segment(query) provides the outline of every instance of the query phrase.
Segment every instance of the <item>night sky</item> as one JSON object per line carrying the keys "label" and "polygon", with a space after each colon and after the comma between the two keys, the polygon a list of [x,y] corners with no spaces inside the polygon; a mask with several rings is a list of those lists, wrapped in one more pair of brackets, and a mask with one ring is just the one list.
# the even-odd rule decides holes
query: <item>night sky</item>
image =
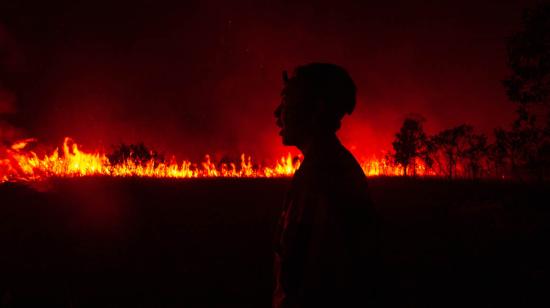
{"label": "night sky", "polygon": [[59,144],[64,136],[71,136],[88,148],[109,146],[121,142],[142,142],[156,149],[190,159],[207,153],[236,155],[244,151],[258,157],[270,157],[289,150],[281,146],[272,110],[278,105],[281,86],[281,71],[309,62],[333,62],[347,68],[358,86],[358,105],[353,115],[345,118],[340,135],[343,141],[359,155],[377,154],[391,148],[391,140],[406,115],[413,113],[424,115],[428,134],[463,123],[472,124],[479,131],[491,134],[493,128],[506,125],[513,119],[514,104],[508,102],[500,82],[507,74],[504,39],[521,29],[521,10],[535,1],[366,1],[187,1],[183,4],[164,4],[160,1],[4,1],[0,5],[0,115],[20,130],[22,135],[36,137],[48,144]]}

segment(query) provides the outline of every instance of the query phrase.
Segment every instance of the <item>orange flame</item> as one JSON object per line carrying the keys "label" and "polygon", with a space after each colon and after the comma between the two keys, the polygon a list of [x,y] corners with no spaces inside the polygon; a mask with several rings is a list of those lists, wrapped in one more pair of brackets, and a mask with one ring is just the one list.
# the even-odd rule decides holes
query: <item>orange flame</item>
{"label": "orange flame", "polygon": [[[239,177],[254,178],[287,177],[292,176],[299,167],[301,162],[301,158],[293,158],[290,153],[282,157],[270,166],[262,166],[254,165],[251,157],[242,154],[240,158],[240,164],[230,163],[216,164],[212,162],[210,156],[206,155],[204,161],[198,164],[185,160],[179,163],[174,159],[167,163],[151,160],[144,163],[137,163],[131,159],[119,164],[111,164],[105,153],[98,151],[90,153],[82,151],[72,139],[66,137],[63,143],[61,152],[56,148],[51,154],[40,157],[34,152],[26,149],[30,142],[36,142],[36,139],[25,139],[15,143],[0,153],[0,182],[15,181],[34,181],[54,177],[110,176],[119,177],[189,178],[210,177]],[[387,159],[379,159],[373,158],[363,160],[360,165],[367,176],[398,176],[403,174],[403,168],[394,164]],[[417,175],[435,175],[419,162],[415,166]]]}
{"label": "orange flame", "polygon": [[294,163],[290,154],[276,162],[275,166],[265,167],[254,167],[251,157],[242,153],[239,168],[235,163],[217,165],[212,162],[209,155],[205,155],[205,160],[198,165],[186,160],[179,164],[173,159],[168,163],[164,163],[151,160],[141,164],[129,159],[121,164],[112,165],[105,154],[98,152],[88,153],[81,150],[77,144],[67,137],[64,141],[61,155],[59,149],[55,149],[52,153],[40,158],[34,151],[25,151],[26,146],[35,139],[22,140],[13,144],[10,148],[5,150],[4,157],[0,157],[0,182],[13,181],[30,181],[53,177],[109,176],[124,177],[188,178],[207,177],[277,177],[293,175],[301,163],[298,159]]}

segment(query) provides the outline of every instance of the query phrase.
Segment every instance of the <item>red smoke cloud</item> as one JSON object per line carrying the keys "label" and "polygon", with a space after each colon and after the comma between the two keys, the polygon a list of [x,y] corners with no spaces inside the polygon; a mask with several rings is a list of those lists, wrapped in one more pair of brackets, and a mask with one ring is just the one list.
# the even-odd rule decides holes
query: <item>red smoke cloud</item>
{"label": "red smoke cloud", "polygon": [[[29,129],[31,134],[48,143],[59,143],[66,134],[88,147],[108,146],[121,142],[131,143],[142,142],[160,151],[191,159],[201,158],[204,153],[239,155],[242,151],[258,157],[272,157],[290,150],[281,146],[274,123],[273,111],[279,101],[281,71],[312,61],[334,62],[347,68],[357,83],[359,104],[353,115],[345,118],[340,135],[343,141],[361,155],[377,154],[390,148],[393,136],[408,113],[422,114],[427,120],[425,127],[431,133],[457,124],[468,123],[487,133],[497,126],[506,124],[513,116],[514,106],[506,100],[500,81],[506,74],[504,39],[519,27],[522,4],[501,4],[497,13],[493,4],[476,3],[476,11],[467,3],[431,5],[401,3],[397,6],[319,1],[309,3],[249,4],[237,2],[230,4],[205,2],[200,4],[151,7],[134,0],[131,11],[125,3],[104,5],[101,1],[87,4],[77,3],[65,6],[45,5],[41,10],[22,7],[11,14],[30,14],[25,22],[12,23],[10,30],[23,42],[25,55],[30,59],[28,71],[18,86],[18,107],[17,121]],[[39,25],[44,31],[34,31]]]}

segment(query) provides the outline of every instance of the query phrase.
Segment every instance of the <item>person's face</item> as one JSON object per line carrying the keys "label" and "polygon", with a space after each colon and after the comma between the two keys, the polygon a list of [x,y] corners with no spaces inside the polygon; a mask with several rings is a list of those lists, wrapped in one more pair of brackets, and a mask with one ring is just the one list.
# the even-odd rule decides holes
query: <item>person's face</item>
{"label": "person's face", "polygon": [[298,146],[304,143],[308,136],[311,111],[308,113],[304,99],[298,91],[286,88],[282,92],[280,105],[276,108],[274,114],[277,120],[276,122],[277,126],[281,128],[279,134],[282,138],[283,145]]}

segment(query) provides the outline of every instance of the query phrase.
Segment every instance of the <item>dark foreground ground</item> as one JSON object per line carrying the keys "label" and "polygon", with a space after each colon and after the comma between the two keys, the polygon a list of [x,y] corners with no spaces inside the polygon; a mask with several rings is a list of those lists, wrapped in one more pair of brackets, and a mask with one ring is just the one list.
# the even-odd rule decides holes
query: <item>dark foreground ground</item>
{"label": "dark foreground ground", "polygon": [[[39,191],[20,185],[0,184],[0,307],[270,307],[272,258],[271,251],[272,231],[278,215],[288,180],[167,180],[88,178],[53,181]],[[372,196],[381,218],[382,258],[379,298],[384,307],[550,307],[550,209],[548,185],[486,182],[456,182],[378,178],[370,180]]]}

